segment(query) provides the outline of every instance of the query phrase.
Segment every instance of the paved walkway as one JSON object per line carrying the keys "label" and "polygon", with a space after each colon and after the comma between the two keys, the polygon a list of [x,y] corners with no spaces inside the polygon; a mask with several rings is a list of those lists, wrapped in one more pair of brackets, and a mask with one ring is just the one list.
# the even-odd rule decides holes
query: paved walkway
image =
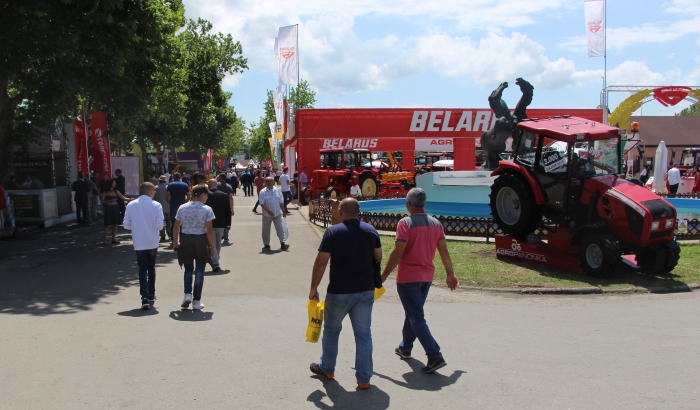
{"label": "paved walkway", "polygon": [[320,239],[316,228],[308,224],[296,210],[289,218],[290,251],[262,253],[260,216],[252,213],[253,198],[237,197],[231,245],[223,248],[220,273],[206,272],[202,312],[181,311],[182,273],[172,252],[164,246],[159,249],[156,310],[140,311],[135,257],[127,232],[121,233],[122,245],[100,249],[101,227],[61,227],[30,233],[16,240],[0,240],[0,325],[1,409],[91,409],[113,407],[140,409],[180,408],[361,409],[409,408],[578,409],[699,409],[700,292],[668,295],[581,296],[577,297],[500,295],[432,289],[427,308],[428,321],[449,365],[432,376],[418,372],[425,358],[417,346],[414,360],[402,361],[392,351],[399,341],[403,314],[391,282],[386,295],[375,305],[373,329],[375,374],[370,392],[355,390],[354,345],[349,322],[343,330],[335,381],[323,381],[311,376],[307,366],[320,355],[320,344],[305,343],[306,305],[312,263]]}

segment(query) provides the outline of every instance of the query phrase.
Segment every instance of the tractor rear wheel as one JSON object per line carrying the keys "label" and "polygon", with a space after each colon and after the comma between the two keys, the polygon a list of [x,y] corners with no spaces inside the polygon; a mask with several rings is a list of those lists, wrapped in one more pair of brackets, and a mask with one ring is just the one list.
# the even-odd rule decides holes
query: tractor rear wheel
{"label": "tractor rear wheel", "polygon": [[541,206],[536,204],[532,190],[521,176],[510,173],[506,173],[499,176],[494,182],[491,188],[490,203],[491,212],[497,225],[505,234],[517,237],[522,237],[532,234],[537,228],[542,220]]}
{"label": "tractor rear wheel", "polygon": [[363,197],[364,196],[376,196],[378,192],[378,185],[376,179],[372,173],[365,173],[360,176],[359,181],[359,186]]}
{"label": "tractor rear wheel", "polygon": [[309,203],[313,198],[313,192],[311,188],[309,187],[303,187],[299,198],[302,205],[308,205]]}
{"label": "tractor rear wheel", "polygon": [[326,190],[324,198],[325,197],[327,199],[337,199],[338,193],[338,192],[334,187],[330,187]]}
{"label": "tractor rear wheel", "polygon": [[586,233],[580,244],[580,256],[582,267],[587,274],[592,276],[606,278],[611,276],[618,267],[622,259],[621,254],[617,240],[611,235],[595,231],[591,231]]}

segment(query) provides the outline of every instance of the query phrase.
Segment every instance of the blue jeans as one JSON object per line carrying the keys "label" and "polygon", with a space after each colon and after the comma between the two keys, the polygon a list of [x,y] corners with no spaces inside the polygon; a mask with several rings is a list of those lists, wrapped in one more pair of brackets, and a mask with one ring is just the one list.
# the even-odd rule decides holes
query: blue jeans
{"label": "blue jeans", "polygon": [[287,206],[292,200],[292,195],[291,191],[283,191],[282,194],[283,194],[284,204],[284,210],[288,212]]}
{"label": "blue jeans", "polygon": [[152,298],[155,294],[155,290],[156,272],[155,267],[156,261],[157,249],[152,249],[148,250],[137,250],[136,252],[139,271],[140,294],[143,299]]}
{"label": "blue jeans", "polygon": [[432,282],[414,282],[412,283],[397,283],[397,291],[405,311],[405,319],[402,332],[403,339],[399,346],[406,351],[411,351],[414,343],[417,337],[425,351],[428,359],[433,359],[442,357],[439,346],[433,337],[429,329],[424,316],[424,305]]}
{"label": "blue jeans", "polygon": [[374,290],[350,294],[334,294],[328,293],[325,300],[322,345],[323,350],[319,365],[325,373],[334,374],[338,349],[338,341],[342,326],[342,322],[346,315],[350,316],[351,323],[353,328],[356,346],[355,372],[358,383],[368,383],[373,373],[371,325],[372,308],[374,301]]}
{"label": "blue jeans", "polygon": [[[193,300],[201,300],[201,296],[204,279],[204,271],[207,263],[203,260],[191,260],[183,262],[184,268],[184,293],[187,294],[193,293]],[[192,285],[192,278],[194,272],[194,292]]]}

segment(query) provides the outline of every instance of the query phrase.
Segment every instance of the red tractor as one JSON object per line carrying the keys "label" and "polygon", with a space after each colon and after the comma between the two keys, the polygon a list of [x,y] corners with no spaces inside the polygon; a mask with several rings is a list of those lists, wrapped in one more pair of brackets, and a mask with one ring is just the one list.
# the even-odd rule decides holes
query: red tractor
{"label": "red tractor", "polygon": [[352,186],[358,184],[363,196],[375,196],[378,192],[378,170],[371,165],[372,159],[370,151],[362,149],[347,150],[335,149],[320,150],[321,168],[314,171],[309,181],[309,186],[302,189],[300,196],[301,203],[305,205],[322,193],[327,198],[334,198],[340,193],[349,193]]}
{"label": "red tractor", "polygon": [[[491,175],[498,176],[491,188],[490,205],[494,220],[505,234],[518,238],[527,236],[540,226],[548,232],[549,245],[569,254],[578,255],[585,273],[596,276],[610,276],[622,261],[622,255],[635,255],[637,264],[643,270],[662,274],[672,271],[679,261],[680,248],[674,237],[676,210],[671,204],[642,186],[627,180],[621,174],[621,140],[617,128],[579,118],[564,116],[543,120],[531,119],[518,124],[514,140],[514,160],[500,161],[499,166]],[[552,222],[543,224],[543,217]]]}

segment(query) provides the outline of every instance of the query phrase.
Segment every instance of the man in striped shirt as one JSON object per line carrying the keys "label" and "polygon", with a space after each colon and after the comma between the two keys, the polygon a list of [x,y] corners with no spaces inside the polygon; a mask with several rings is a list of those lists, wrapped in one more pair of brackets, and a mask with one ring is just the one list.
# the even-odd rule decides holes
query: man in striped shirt
{"label": "man in striped shirt", "polygon": [[425,351],[429,361],[422,369],[422,373],[431,373],[446,365],[439,346],[429,330],[424,313],[424,305],[434,277],[435,269],[433,261],[437,249],[440,255],[447,274],[446,283],[452,291],[460,284],[454,274],[451,259],[447,248],[443,226],[438,220],[428,215],[423,211],[427,201],[426,192],[420,188],[412,188],[407,195],[406,206],[410,216],[403,218],[397,225],[395,244],[382,275],[382,280],[385,281],[394,268],[398,267],[396,277],[397,291],[405,311],[405,319],[402,333],[404,338],[394,352],[403,359],[411,358],[411,351],[417,337]]}

